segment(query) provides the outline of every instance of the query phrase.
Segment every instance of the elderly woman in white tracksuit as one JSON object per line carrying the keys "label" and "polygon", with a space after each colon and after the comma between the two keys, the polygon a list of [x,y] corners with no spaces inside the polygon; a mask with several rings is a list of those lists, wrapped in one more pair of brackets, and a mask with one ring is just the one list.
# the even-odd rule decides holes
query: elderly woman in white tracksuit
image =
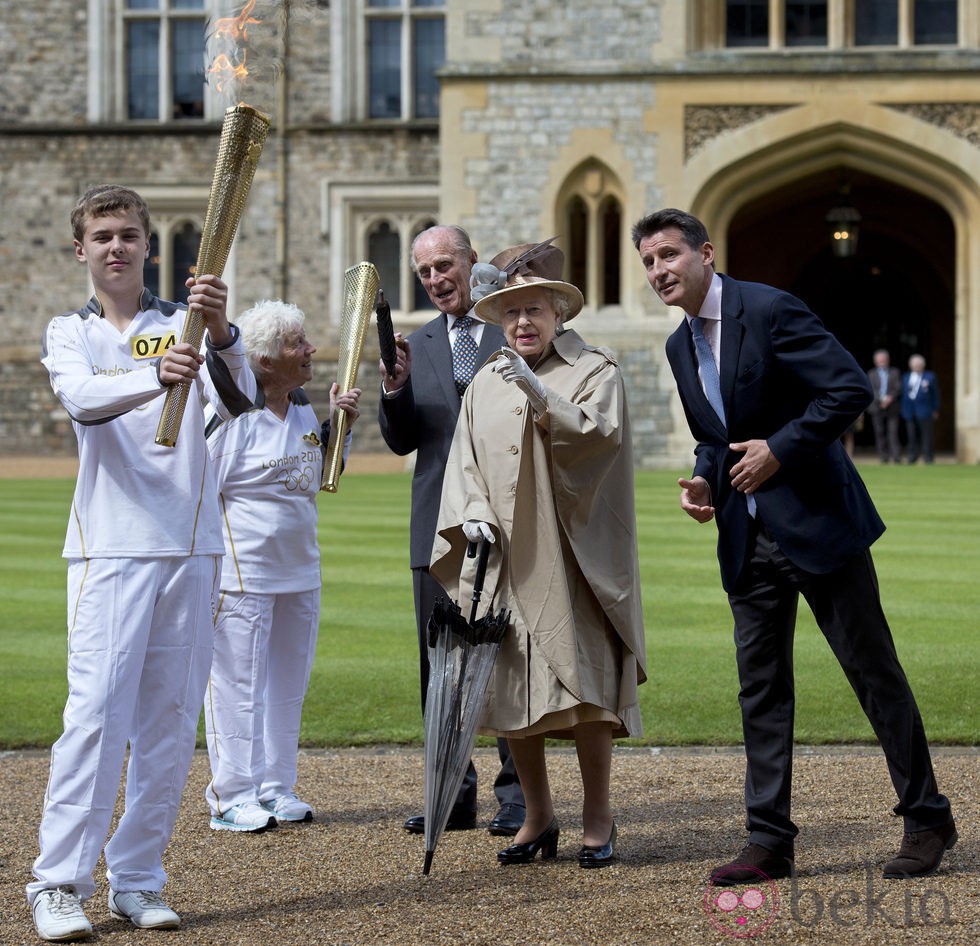
{"label": "elderly woman in white tracksuit", "polygon": [[[304,335],[304,313],[292,304],[266,300],[240,315],[239,324],[248,358],[259,384],[255,408],[233,419],[208,426],[208,445],[215,469],[224,526],[225,551],[215,625],[215,646],[210,680],[205,698],[206,731],[212,778],[206,789],[212,829],[259,833],[280,823],[312,821],[312,807],[296,795],[298,744],[303,703],[313,663],[320,613],[321,574],[317,530],[317,499],[330,421],[320,424],[302,386],[312,379],[314,347]],[[359,388],[341,393],[332,385],[329,407],[342,409],[352,424],[358,416]],[[345,461],[350,447],[350,429],[343,449]]]}

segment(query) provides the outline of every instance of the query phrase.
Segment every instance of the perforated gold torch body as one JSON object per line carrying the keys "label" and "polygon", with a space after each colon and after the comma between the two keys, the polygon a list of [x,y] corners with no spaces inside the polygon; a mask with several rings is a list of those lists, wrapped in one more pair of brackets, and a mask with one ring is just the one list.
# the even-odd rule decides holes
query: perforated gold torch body
{"label": "perforated gold torch body", "polygon": [[[345,270],[345,304],[342,322],[340,327],[337,383],[340,393],[344,393],[355,386],[364,342],[379,284],[379,275],[374,265],[369,262],[361,262]],[[321,489],[330,492],[336,492],[342,465],[343,446],[348,426],[347,415],[343,410],[336,408],[332,411],[330,430],[324,463]]]}
{"label": "perforated gold torch body", "polygon": [[[222,275],[271,122],[268,117],[250,106],[240,104],[228,108],[225,113],[218,153],[196,268],[197,275]],[[165,397],[163,410],[155,438],[157,444],[170,447],[175,445],[190,389],[189,383],[172,384]],[[181,339],[199,349],[203,340],[205,321],[200,311],[192,307],[187,314]]]}

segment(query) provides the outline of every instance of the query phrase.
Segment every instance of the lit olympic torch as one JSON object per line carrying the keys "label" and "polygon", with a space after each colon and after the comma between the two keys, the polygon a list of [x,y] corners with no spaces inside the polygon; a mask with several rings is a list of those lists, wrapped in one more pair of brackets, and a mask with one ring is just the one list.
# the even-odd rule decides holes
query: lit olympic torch
{"label": "lit olympic torch", "polygon": [[[222,275],[271,122],[268,117],[249,105],[240,103],[227,109],[224,116],[220,143],[195,272],[199,275]],[[221,19],[215,22],[214,36],[233,41],[237,52],[234,61],[225,54],[216,57],[210,74],[217,78],[217,89],[221,91],[225,82],[244,79],[248,72],[245,66],[245,45],[248,24],[260,22],[249,17],[256,0],[248,0],[238,17]],[[156,444],[171,447],[175,445],[190,389],[190,384],[182,383],[169,387],[155,438]],[[181,339],[199,350],[203,340],[205,321],[200,310],[192,307],[187,314]]]}

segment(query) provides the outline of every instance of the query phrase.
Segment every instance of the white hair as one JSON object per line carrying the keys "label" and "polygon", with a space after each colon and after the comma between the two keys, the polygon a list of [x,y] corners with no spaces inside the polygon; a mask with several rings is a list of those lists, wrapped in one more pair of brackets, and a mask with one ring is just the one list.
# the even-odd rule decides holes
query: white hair
{"label": "white hair", "polygon": [[287,334],[303,329],[305,314],[296,305],[279,300],[261,300],[245,311],[237,318],[236,323],[241,334],[248,361],[254,372],[258,368],[260,357],[274,358],[281,354]]}

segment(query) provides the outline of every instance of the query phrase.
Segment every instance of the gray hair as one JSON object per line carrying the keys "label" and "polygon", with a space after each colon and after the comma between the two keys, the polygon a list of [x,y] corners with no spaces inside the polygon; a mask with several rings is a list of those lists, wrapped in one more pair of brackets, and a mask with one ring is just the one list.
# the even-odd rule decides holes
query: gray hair
{"label": "gray hair", "polygon": [[274,358],[281,354],[287,334],[303,329],[305,314],[296,305],[279,300],[261,300],[241,314],[236,320],[245,348],[248,361],[254,372],[258,368],[261,357]]}
{"label": "gray hair", "polygon": [[551,306],[558,314],[558,321],[559,327],[565,319],[571,306],[567,296],[556,289],[551,289],[545,286],[544,290],[551,302]]}
{"label": "gray hair", "polygon": [[451,224],[449,225],[437,224],[419,232],[412,242],[410,252],[410,263],[412,271],[417,273],[417,266],[415,250],[417,244],[420,239],[432,235],[434,231],[448,231],[452,241],[453,250],[458,257],[465,260],[469,260],[473,253],[472,243],[467,231],[460,226]]}

